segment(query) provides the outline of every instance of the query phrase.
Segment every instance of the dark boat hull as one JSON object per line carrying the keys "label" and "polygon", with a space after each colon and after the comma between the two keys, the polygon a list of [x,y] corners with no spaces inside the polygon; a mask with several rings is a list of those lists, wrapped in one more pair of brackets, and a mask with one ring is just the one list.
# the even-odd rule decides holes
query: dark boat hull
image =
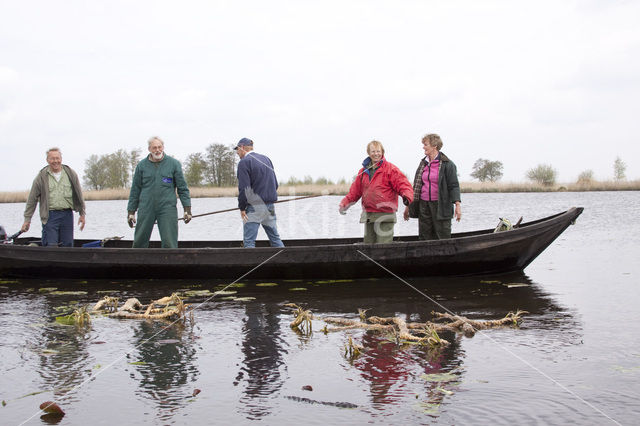
{"label": "dark boat hull", "polygon": [[[582,212],[583,208],[573,208],[560,214],[524,224],[514,230],[497,233],[488,230],[457,234],[451,240],[419,241],[412,237],[401,237],[392,244],[362,244],[360,239],[293,240],[285,241],[286,248],[259,247],[252,249],[240,248],[238,242],[182,241],[179,249],[131,249],[129,241],[109,241],[105,247],[89,248],[52,248],[13,244],[0,245],[0,277],[83,278],[204,278],[247,279],[365,278],[395,275],[402,277],[470,275],[504,273],[521,271],[564,231]],[[78,240],[78,246],[86,241]]]}

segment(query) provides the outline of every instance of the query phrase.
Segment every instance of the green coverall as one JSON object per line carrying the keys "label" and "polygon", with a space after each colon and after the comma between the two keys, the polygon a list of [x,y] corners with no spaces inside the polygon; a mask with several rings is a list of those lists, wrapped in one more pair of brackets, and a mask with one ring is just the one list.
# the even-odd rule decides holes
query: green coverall
{"label": "green coverall", "polygon": [[136,167],[132,183],[127,210],[130,212],[138,210],[133,246],[135,248],[145,248],[149,246],[149,241],[154,223],[157,222],[163,248],[178,248],[178,234],[176,188],[183,208],[191,206],[190,193],[182,171],[180,161],[166,155],[160,162],[151,162],[148,157],[139,162]]}

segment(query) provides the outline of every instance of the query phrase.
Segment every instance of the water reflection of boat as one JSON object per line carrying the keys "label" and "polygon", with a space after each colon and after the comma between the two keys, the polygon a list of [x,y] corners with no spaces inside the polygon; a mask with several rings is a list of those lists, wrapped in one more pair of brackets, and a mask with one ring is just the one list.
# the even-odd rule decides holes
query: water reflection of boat
{"label": "water reflection of boat", "polygon": [[[285,241],[286,248],[259,247],[251,250],[238,247],[239,243],[232,241],[182,241],[178,249],[131,249],[131,241],[111,240],[102,247],[49,248],[29,245],[30,239],[18,239],[16,244],[0,244],[0,276],[12,277],[83,278],[202,278],[210,277],[237,278],[250,272],[250,278],[363,278],[389,275],[386,270],[374,265],[372,260],[405,277],[432,276],[454,276],[499,273],[521,271],[563,232],[582,212],[583,208],[572,208],[565,212],[523,224],[511,231],[494,233],[492,229],[455,234],[451,240],[419,241],[414,237],[400,237],[392,244],[362,244],[358,238],[293,240]],[[76,247],[89,242],[77,239]]]}

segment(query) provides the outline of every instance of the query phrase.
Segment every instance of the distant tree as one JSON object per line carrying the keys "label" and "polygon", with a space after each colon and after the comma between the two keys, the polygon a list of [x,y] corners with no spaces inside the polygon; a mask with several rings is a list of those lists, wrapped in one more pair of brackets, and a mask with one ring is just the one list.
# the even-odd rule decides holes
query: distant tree
{"label": "distant tree", "polygon": [[186,182],[190,186],[199,186],[203,185],[205,179],[205,175],[207,167],[207,163],[202,153],[193,153],[188,155],[188,156],[184,163],[184,173]]}
{"label": "distant tree", "polygon": [[85,168],[83,177],[83,181],[85,188],[93,190],[100,190],[106,188],[107,176],[106,169],[101,164],[100,157],[94,153],[85,162]]}
{"label": "distant tree", "polygon": [[309,175],[305,175],[307,176],[304,176],[302,183],[306,185],[310,185],[313,184],[313,178]]}
{"label": "distant tree", "polygon": [[131,178],[132,180],[135,172],[135,169],[140,160],[142,150],[139,148],[135,148],[130,151],[129,155],[129,159],[131,174]]}
{"label": "distant tree", "polygon": [[93,154],[85,162],[85,171],[83,177],[83,181],[86,187],[90,189],[99,190],[110,188],[125,188],[129,184],[130,172],[130,162],[131,154],[122,149],[112,153],[99,156]]}
{"label": "distant tree", "polygon": [[126,188],[129,182],[130,158],[130,154],[126,151],[121,149],[113,153],[101,157],[101,162],[106,169],[107,177],[106,188]]}
{"label": "distant tree", "polygon": [[594,172],[591,170],[585,170],[579,174],[577,181],[578,184],[584,184],[582,185],[590,184],[593,182],[594,178]]}
{"label": "distant tree", "polygon": [[555,183],[556,179],[557,172],[551,165],[547,165],[541,164],[536,167],[531,169],[527,171],[526,176],[528,179],[542,185],[546,186],[550,186]]}
{"label": "distant tree", "polygon": [[499,161],[492,161],[485,159],[479,158],[474,164],[472,173],[470,174],[472,178],[478,179],[481,183],[487,181],[495,182],[500,179],[503,175],[503,164]]}
{"label": "distant tree", "polygon": [[301,185],[302,183],[303,182],[293,176],[292,175],[286,183],[286,185],[294,186],[297,185]]}
{"label": "distant tree", "polygon": [[333,182],[325,177],[320,177],[316,179],[314,183],[317,185],[333,185]]}
{"label": "distant tree", "polygon": [[207,147],[205,156],[207,165],[205,173],[205,180],[213,186],[221,187],[222,186],[231,186],[235,185],[237,180],[235,171],[236,169],[236,156],[233,145],[227,146],[220,144],[212,144]]}
{"label": "distant tree", "polygon": [[622,161],[620,157],[616,157],[615,161],[614,162],[614,179],[617,181],[624,180],[626,177],[625,173],[626,171],[626,164]]}
{"label": "distant tree", "polygon": [[337,184],[342,185],[347,183],[346,178],[342,177],[337,181]]}

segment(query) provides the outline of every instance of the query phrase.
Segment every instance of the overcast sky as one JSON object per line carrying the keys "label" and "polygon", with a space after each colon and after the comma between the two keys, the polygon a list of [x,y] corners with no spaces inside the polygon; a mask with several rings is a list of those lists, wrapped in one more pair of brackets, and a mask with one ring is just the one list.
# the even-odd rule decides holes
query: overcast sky
{"label": "overcast sky", "polygon": [[527,169],[546,163],[557,169],[559,182],[573,182],[581,172],[590,168],[599,180],[613,179],[613,162],[618,156],[627,164],[627,179],[640,179],[640,1],[304,1],[30,1],[0,0],[0,135],[3,163],[0,191],[26,190],[45,161],[45,150],[52,145],[61,147],[64,161],[82,175],[87,157],[146,147],[147,138],[155,134],[164,139],[166,152],[182,161],[191,153],[204,151],[210,143],[232,144],[244,136],[255,140],[255,150],[271,157],[280,181],[306,176],[350,179],[362,164],[367,143],[374,138],[384,143],[387,159],[412,176],[423,153],[420,141],[424,133],[439,133],[444,141],[443,151],[457,164],[461,181],[469,181],[473,164],[479,157],[504,163],[504,182],[524,182]]}

